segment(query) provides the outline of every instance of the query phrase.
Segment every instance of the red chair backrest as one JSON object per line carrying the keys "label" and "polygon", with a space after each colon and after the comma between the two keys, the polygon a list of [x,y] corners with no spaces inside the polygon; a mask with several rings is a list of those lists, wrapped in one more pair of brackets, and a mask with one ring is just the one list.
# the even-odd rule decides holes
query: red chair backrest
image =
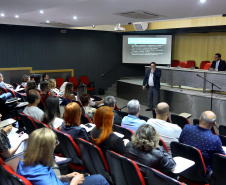
{"label": "red chair backrest", "polygon": [[87,76],[81,76],[80,79],[80,83],[83,83],[88,86],[89,84],[89,80]]}
{"label": "red chair backrest", "polygon": [[209,69],[212,64],[210,63],[206,63],[203,69],[205,70],[209,70]]}
{"label": "red chair backrest", "polygon": [[82,157],[79,148],[75,142],[72,138],[71,136],[56,129],[53,129],[57,136],[59,141],[60,141],[60,146],[59,144],[63,157],[72,158],[72,163],[71,163],[68,165],[74,168],[74,169],[81,170],[85,168],[82,165]]}
{"label": "red chair backrest", "polygon": [[164,148],[166,151],[167,153],[168,151],[167,147],[164,141],[160,138],[159,139],[159,145],[164,147]]}
{"label": "red chair backrest", "polygon": [[180,62],[179,67],[184,68],[188,67],[187,66],[187,62]]}
{"label": "red chair backrest", "polygon": [[205,64],[210,63],[210,61],[202,61],[200,65],[200,69],[204,69]]}
{"label": "red chair backrest", "polygon": [[74,88],[78,87],[79,83],[78,82],[77,77],[69,77],[69,82],[73,83],[73,87],[76,87]]}
{"label": "red chair backrest", "polygon": [[20,113],[20,118],[24,125],[26,129],[26,133],[30,134],[32,132],[37,129],[37,128],[33,120],[33,118],[23,113]]}
{"label": "red chair backrest", "polygon": [[99,174],[103,175],[106,179],[111,181],[111,177],[109,175],[110,170],[106,159],[101,149],[97,146],[81,138],[77,138],[77,143],[79,147],[82,157],[83,163],[90,174]]}
{"label": "red chair backrest", "polygon": [[34,120],[33,120],[37,128],[50,128],[48,125],[36,119]]}
{"label": "red chair backrest", "polygon": [[171,65],[171,67],[178,67],[180,63],[180,61],[178,60],[172,60]]}
{"label": "red chair backrest", "polygon": [[56,84],[59,89],[64,82],[65,82],[64,78],[56,78],[55,81],[56,79]]}
{"label": "red chair backrest", "polygon": [[112,151],[107,150],[106,152],[106,156],[110,169],[111,176],[114,182],[114,184],[121,185],[145,185],[145,181],[143,176],[138,166],[134,161],[123,156]]}
{"label": "red chair backrest", "polygon": [[32,185],[31,182],[24,177],[19,175],[15,173],[11,166],[7,165],[1,165],[0,168],[0,184],[3,185],[3,184],[6,185]]}
{"label": "red chair backrest", "polygon": [[185,68],[188,68],[195,67],[195,61],[193,60],[188,60],[187,63],[187,67]]}

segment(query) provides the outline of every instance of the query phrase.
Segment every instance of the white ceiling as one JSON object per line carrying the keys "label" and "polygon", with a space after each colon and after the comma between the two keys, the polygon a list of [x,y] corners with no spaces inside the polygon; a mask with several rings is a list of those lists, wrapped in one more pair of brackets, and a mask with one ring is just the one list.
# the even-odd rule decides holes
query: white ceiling
{"label": "white ceiling", "polygon": [[[49,26],[39,24],[48,20],[72,25],[72,27],[84,27],[94,25],[114,25],[118,23],[125,24],[132,22],[138,22],[143,20],[131,19],[113,14],[120,12],[124,12],[138,10],[142,10],[165,16],[159,19],[145,20],[146,21],[152,21],[170,19],[178,19],[190,17],[197,17],[218,15],[226,13],[225,6],[226,8],[226,0],[208,0],[204,3],[202,3],[198,0],[0,0],[0,13],[4,13],[6,17],[0,17],[0,24],[30,25],[33,26]],[[40,14],[38,10],[43,10],[45,14]],[[19,15],[19,19],[14,18],[15,14]],[[77,20],[73,20],[73,16],[77,16]]]}

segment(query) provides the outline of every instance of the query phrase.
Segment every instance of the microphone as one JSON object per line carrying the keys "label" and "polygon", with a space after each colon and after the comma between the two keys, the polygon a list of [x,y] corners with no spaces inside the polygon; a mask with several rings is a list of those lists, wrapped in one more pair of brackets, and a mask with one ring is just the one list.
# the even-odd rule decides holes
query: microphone
{"label": "microphone", "polygon": [[203,77],[198,74],[196,74],[196,76],[201,77]]}

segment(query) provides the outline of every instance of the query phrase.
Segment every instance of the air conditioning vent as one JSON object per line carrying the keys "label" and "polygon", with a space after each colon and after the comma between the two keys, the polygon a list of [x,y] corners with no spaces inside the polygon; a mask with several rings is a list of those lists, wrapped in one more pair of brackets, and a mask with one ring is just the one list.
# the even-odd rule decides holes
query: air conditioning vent
{"label": "air conditioning vent", "polygon": [[43,22],[39,23],[42,24],[56,27],[65,28],[71,27],[75,27],[75,25],[72,25],[58,22],[52,21],[48,22],[50,23]]}
{"label": "air conditioning vent", "polygon": [[150,20],[151,19],[155,19],[160,17],[164,17],[164,16],[149,12],[140,10],[136,10],[136,11],[123,12],[119,13],[115,13],[115,15],[123,16],[126,17],[136,19],[146,19]]}

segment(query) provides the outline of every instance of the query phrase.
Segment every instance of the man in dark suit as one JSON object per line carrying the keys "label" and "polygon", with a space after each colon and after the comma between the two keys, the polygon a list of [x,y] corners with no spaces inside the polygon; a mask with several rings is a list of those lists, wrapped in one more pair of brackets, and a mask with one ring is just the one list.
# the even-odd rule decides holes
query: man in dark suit
{"label": "man in dark suit", "polygon": [[212,64],[210,68],[212,68],[216,70],[217,71],[225,71],[225,61],[223,60],[221,60],[221,54],[220,53],[216,53],[214,57],[214,62],[213,60]]}
{"label": "man in dark suit", "polygon": [[157,68],[156,69],[156,64],[155,62],[151,62],[150,67],[152,68],[148,70],[147,71],[144,78],[143,83],[143,90],[148,89],[148,109],[145,110],[147,111],[151,111],[153,108],[153,94],[155,98],[155,104],[157,105],[160,101],[160,84],[161,70]]}

